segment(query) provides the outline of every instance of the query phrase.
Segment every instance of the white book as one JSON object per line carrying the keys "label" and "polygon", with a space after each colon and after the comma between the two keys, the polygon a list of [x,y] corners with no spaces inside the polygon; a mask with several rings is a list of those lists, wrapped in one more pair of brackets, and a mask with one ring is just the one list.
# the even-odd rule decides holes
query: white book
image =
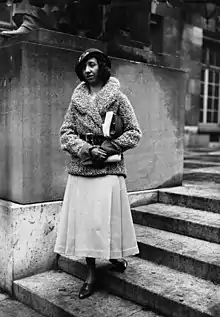
{"label": "white book", "polygon": [[106,137],[110,137],[110,129],[112,121],[113,115],[114,114],[113,111],[107,111],[106,114],[104,123],[102,125],[103,135]]}
{"label": "white book", "polygon": [[107,163],[113,163],[121,161],[121,154],[114,154],[116,155],[112,155],[108,157],[105,161]]}

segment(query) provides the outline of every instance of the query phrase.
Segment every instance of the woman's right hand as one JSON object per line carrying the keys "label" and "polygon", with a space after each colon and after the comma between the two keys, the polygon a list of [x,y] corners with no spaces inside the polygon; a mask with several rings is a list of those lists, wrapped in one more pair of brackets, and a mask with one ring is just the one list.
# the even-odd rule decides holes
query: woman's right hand
{"label": "woman's right hand", "polygon": [[107,158],[107,154],[104,150],[99,147],[95,147],[91,149],[90,152],[91,158],[96,161],[103,161]]}

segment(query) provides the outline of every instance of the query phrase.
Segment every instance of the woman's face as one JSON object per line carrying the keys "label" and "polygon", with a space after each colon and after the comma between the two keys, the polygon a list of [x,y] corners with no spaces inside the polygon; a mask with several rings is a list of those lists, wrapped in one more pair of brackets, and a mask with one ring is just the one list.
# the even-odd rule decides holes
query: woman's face
{"label": "woman's face", "polygon": [[96,58],[91,58],[86,61],[82,72],[85,79],[90,85],[95,86],[99,84],[99,66],[98,62]]}

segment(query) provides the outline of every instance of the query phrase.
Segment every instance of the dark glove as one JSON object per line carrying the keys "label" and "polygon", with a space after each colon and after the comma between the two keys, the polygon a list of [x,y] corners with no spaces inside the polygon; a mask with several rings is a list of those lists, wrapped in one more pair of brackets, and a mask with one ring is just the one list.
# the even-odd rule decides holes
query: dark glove
{"label": "dark glove", "polygon": [[92,146],[87,143],[85,143],[80,152],[79,157],[81,161],[81,163],[85,166],[103,167],[104,162],[107,157],[107,153],[102,149],[98,146]]}
{"label": "dark glove", "polygon": [[92,160],[96,162],[105,161],[106,157],[107,159],[107,155],[106,151],[99,147],[94,147],[89,150],[91,157]]}
{"label": "dark glove", "polygon": [[107,156],[115,155],[116,154],[120,154],[121,152],[118,146],[112,142],[108,140],[105,140],[101,145],[101,149],[105,151],[107,154]]}

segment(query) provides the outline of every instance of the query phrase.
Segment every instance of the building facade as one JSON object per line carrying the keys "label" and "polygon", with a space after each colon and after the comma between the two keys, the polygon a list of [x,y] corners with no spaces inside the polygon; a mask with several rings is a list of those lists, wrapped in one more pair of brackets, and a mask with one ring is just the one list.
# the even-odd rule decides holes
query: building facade
{"label": "building facade", "polygon": [[210,142],[219,142],[220,128],[220,7],[214,4],[209,4],[209,8],[204,9],[206,5],[201,3],[196,6],[190,5],[184,9],[168,7],[165,3],[157,3],[153,2],[152,8],[151,35],[152,45],[155,50],[161,49],[161,53],[179,57],[179,67],[188,72],[188,81],[185,108],[185,119],[186,145],[206,145]]}
{"label": "building facade", "polygon": [[[220,7],[210,3],[209,13],[205,8],[205,4],[189,5],[183,8],[170,6],[163,2],[155,1],[135,0],[124,1],[112,0],[112,18],[108,20],[115,23],[110,24],[109,29],[113,28],[117,29],[122,28],[131,38],[131,42],[123,40],[127,46],[137,43],[143,43],[145,48],[150,46],[162,65],[185,70],[188,74],[188,78],[187,91],[185,103],[185,120],[186,144],[199,145],[206,144],[209,142],[218,142],[220,133]],[[12,16],[12,7],[9,7],[5,4],[0,4],[0,29],[13,27]],[[122,6],[118,6],[121,1]]]}

